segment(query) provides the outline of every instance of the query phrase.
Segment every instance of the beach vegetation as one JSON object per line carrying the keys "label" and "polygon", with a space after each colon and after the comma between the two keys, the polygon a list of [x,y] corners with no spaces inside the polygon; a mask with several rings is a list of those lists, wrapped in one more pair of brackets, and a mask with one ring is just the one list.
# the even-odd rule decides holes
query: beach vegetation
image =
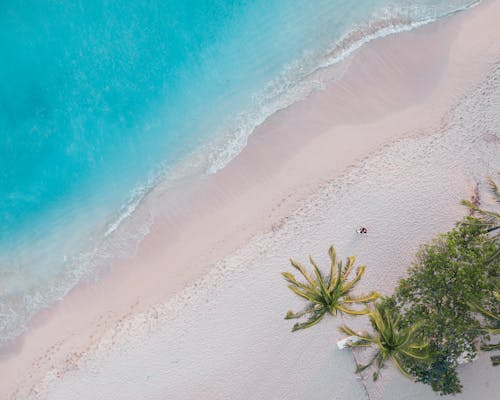
{"label": "beach vegetation", "polygon": [[[500,342],[492,343],[490,335],[500,335],[500,292],[498,289],[498,280],[496,283],[496,288],[493,293],[494,298],[496,299],[496,303],[493,308],[488,309],[476,303],[470,303],[471,310],[478,314],[480,328],[484,335],[481,339],[481,344],[480,349],[484,351],[493,351],[500,350]],[[500,355],[494,355],[490,357],[493,366],[498,366],[500,363]]]}
{"label": "beach vegetation", "polygon": [[293,327],[292,331],[308,328],[320,322],[326,314],[336,315],[342,313],[353,315],[362,315],[370,312],[366,309],[353,308],[354,305],[365,305],[374,301],[381,296],[375,291],[357,296],[352,294],[355,287],[364,275],[366,266],[357,266],[354,278],[349,281],[349,276],[354,270],[355,256],[348,257],[344,266],[341,260],[337,262],[336,254],[333,245],[329,249],[329,255],[331,264],[329,274],[323,274],[312,257],[309,258],[313,268],[313,273],[309,273],[303,265],[291,259],[290,263],[300,274],[304,280],[300,281],[291,273],[283,271],[282,275],[288,283],[289,289],[298,296],[306,300],[309,304],[301,311],[296,313],[290,310],[286,314],[285,319],[297,319],[306,316],[307,320],[301,323],[296,323]]}
{"label": "beach vegetation", "polygon": [[[500,247],[500,213],[479,207],[479,201],[462,200],[461,204],[467,207],[471,215],[475,217],[475,223],[481,224],[489,235],[489,240],[496,242],[499,249]],[[490,177],[488,181],[490,187],[490,191],[496,204],[500,204],[500,194],[498,184]],[[488,262],[500,262],[500,250],[493,254],[491,258]]]}
{"label": "beach vegetation", "polygon": [[499,263],[493,260],[498,251],[498,242],[492,241],[483,220],[471,217],[467,217],[449,232],[438,236],[429,244],[423,246],[417,255],[415,264],[409,269],[407,278],[401,280],[396,288],[394,295],[386,301],[388,306],[403,314],[401,325],[410,327],[417,322],[422,324],[419,334],[423,340],[429,340],[429,349],[433,356],[432,362],[422,362],[417,359],[406,359],[404,366],[418,381],[431,385],[434,390],[444,394],[452,394],[460,392],[462,387],[457,372],[458,365],[463,362],[472,361],[477,355],[476,343],[488,332],[478,318],[478,308],[470,305],[481,305],[481,310],[498,310],[498,300],[495,296],[499,273]]}
{"label": "beach vegetation", "polygon": [[[360,296],[352,296],[351,292],[365,272],[365,266],[357,267],[355,278],[348,282],[348,277],[353,268],[354,257],[349,257],[344,267],[337,261],[333,245],[329,250],[331,269],[329,275],[323,275],[312,258],[313,274],[309,274],[301,264],[291,260],[292,266],[300,272],[306,282],[300,282],[291,274],[286,272],[282,274],[295,294],[308,301],[308,305],[302,312],[287,311],[286,320],[308,316],[307,322],[295,324],[293,331],[315,325],[328,313],[334,315],[341,313],[368,316],[374,333],[356,332],[345,324],[340,327],[341,331],[350,336],[345,341],[349,347],[376,347],[367,364],[360,364],[356,361],[358,373],[374,366],[373,379],[378,379],[381,371],[389,360],[406,376],[418,382],[430,385],[433,390],[443,395],[461,393],[462,386],[457,372],[459,365],[476,359],[478,351],[491,351],[500,350],[500,344],[495,336],[500,334],[500,213],[480,207],[477,195],[472,201],[463,200],[462,204],[469,209],[470,215],[457,223],[454,228],[421,247],[407,272],[407,276],[399,281],[392,296],[382,298],[376,291]],[[500,204],[498,185],[490,178],[490,189],[496,203]],[[495,354],[490,358],[494,367],[500,364],[500,356]],[[350,308],[355,303],[366,305],[363,309]]]}
{"label": "beach vegetation", "polygon": [[421,338],[419,332],[424,326],[421,320],[409,326],[401,323],[401,315],[391,307],[383,303],[376,303],[368,315],[374,332],[374,334],[356,332],[352,329],[345,325],[341,326],[340,330],[346,334],[357,338],[357,341],[350,341],[348,345],[353,348],[360,347],[374,346],[376,350],[367,364],[362,365],[358,365],[356,370],[357,374],[372,366],[376,369],[373,374],[373,380],[377,380],[381,370],[389,359],[400,370],[402,374],[411,379],[413,378],[410,371],[407,369],[408,359],[414,359],[419,361],[428,363],[431,358],[429,350],[429,342]]}

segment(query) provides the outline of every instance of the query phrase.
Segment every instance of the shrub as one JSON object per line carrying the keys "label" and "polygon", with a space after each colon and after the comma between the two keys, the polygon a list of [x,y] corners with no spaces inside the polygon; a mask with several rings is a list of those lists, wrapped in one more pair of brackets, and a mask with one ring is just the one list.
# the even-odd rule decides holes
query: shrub
{"label": "shrub", "polygon": [[408,277],[400,281],[393,297],[387,300],[388,306],[398,309],[404,314],[402,321],[409,326],[420,320],[423,324],[419,333],[423,340],[429,340],[434,359],[431,363],[423,363],[417,360],[407,360],[405,366],[415,377],[418,381],[431,385],[434,390],[444,394],[452,394],[460,392],[462,387],[456,372],[459,359],[472,360],[476,355],[476,341],[484,332],[470,304],[480,304],[487,308],[498,304],[493,294],[499,274],[499,263],[491,261],[493,255],[498,253],[498,243],[490,239],[481,221],[472,217],[468,217],[448,233],[438,236],[432,243],[422,247],[413,266],[408,270]]}

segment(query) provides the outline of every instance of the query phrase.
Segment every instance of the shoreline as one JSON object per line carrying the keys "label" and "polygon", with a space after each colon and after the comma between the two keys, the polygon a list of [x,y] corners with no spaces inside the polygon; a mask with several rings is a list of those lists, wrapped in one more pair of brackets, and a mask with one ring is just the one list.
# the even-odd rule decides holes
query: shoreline
{"label": "shoreline", "polygon": [[[246,143],[249,135],[270,116],[298,101],[302,101],[316,90],[321,90],[322,86],[340,78],[348,64],[335,68],[336,64],[343,61],[366,44],[384,37],[410,31],[475,7],[482,1],[476,0],[474,4],[467,5],[436,17],[410,22],[401,17],[377,19],[344,34],[331,46],[322,53],[314,56],[304,56],[298,63],[301,67],[291,63],[280,76],[267,84],[266,88],[278,85],[278,89],[269,90],[265,89],[255,95],[259,100],[259,106],[254,105],[238,116],[236,124],[229,123],[231,135],[220,135],[184,156],[172,166],[169,173],[161,171],[147,179],[147,183],[137,186],[132,190],[129,198],[111,218],[103,223],[102,228],[94,236],[104,235],[104,239],[94,246],[90,246],[87,252],[83,250],[69,258],[77,259],[56,280],[60,282],[69,281],[68,285],[50,286],[36,293],[43,297],[43,293],[57,290],[59,294],[32,303],[44,303],[37,309],[43,311],[59,301],[80,282],[94,279],[93,272],[97,273],[106,269],[115,260],[132,256],[136,248],[149,229],[149,217],[134,214],[140,214],[141,203],[145,202],[150,192],[162,192],[176,192],[176,184],[186,188],[193,180],[193,175],[201,175],[212,174],[221,169],[242,150]],[[37,245],[44,255],[52,244],[62,241],[47,235],[45,245]],[[81,223],[77,223],[73,228],[67,227],[69,232],[82,232]],[[12,330],[18,329],[17,337],[25,329],[18,324]],[[39,311],[30,309],[26,314],[34,315]],[[262,108],[267,110],[261,114],[255,108]],[[252,115],[252,121],[248,121],[247,115]],[[238,127],[242,125],[246,127],[241,131]],[[30,321],[31,316],[22,321]],[[289,90],[284,90],[282,86],[286,86]],[[115,231],[121,232],[114,236]],[[88,257],[83,253],[92,254]],[[68,234],[63,239],[68,240]],[[15,316],[15,310],[10,311]],[[6,341],[4,335],[3,347]],[[62,259],[66,260],[66,253]],[[241,134],[232,134],[237,131]]]}
{"label": "shoreline", "polygon": [[[60,304],[36,318],[31,327],[2,358],[0,368],[5,378],[0,393],[7,398],[22,398],[12,394],[19,385],[34,386],[47,370],[57,364],[75,365],[83,354],[99,347],[100,338],[111,328],[121,324],[129,317],[165,301],[204,274],[219,260],[232,253],[260,233],[278,231],[292,213],[324,184],[346,174],[347,170],[379,149],[402,138],[426,133],[446,123],[446,113],[483,78],[490,67],[491,60],[498,62],[499,46],[492,41],[498,36],[498,29],[492,26],[500,15],[499,3],[491,1],[472,9],[414,30],[376,40],[364,46],[344,62],[345,72],[340,80],[273,115],[250,136],[248,146],[220,172],[194,182],[189,182],[167,197],[158,190],[145,205],[154,219],[152,231],[139,247],[135,258],[120,261],[100,281],[79,286]],[[164,268],[174,260],[176,266]]]}

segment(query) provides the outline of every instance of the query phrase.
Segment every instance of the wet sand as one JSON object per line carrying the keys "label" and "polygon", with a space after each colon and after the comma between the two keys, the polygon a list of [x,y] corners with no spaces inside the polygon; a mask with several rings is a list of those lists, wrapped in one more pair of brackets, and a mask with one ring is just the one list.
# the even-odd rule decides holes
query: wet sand
{"label": "wet sand", "polygon": [[[365,389],[353,372],[352,355],[335,350],[338,321],[331,319],[310,331],[290,334],[290,323],[281,319],[287,308],[300,305],[287,291],[278,272],[287,269],[288,256],[305,259],[309,253],[322,257],[332,241],[342,257],[353,254],[369,266],[365,286],[388,293],[406,269],[418,245],[451,226],[465,212],[457,202],[471,193],[476,182],[499,169],[499,105],[500,1],[487,1],[478,7],[424,27],[371,42],[331,71],[335,79],[305,99],[272,116],[253,133],[245,150],[224,169],[203,179],[183,182],[168,192],[158,188],[142,206],[142,213],[153,219],[153,227],[134,257],[118,262],[100,281],[79,286],[62,303],[37,318],[30,330],[2,355],[0,392],[1,398],[93,399],[164,398],[189,399],[201,396],[212,399],[259,398],[324,398],[334,392],[341,398],[363,399]],[[435,398],[425,386],[410,384],[388,370],[376,386],[365,380],[372,398],[379,398]],[[487,364],[482,358],[463,398],[482,390],[486,398],[499,389]],[[361,240],[354,231],[361,224],[369,226],[369,235]]]}

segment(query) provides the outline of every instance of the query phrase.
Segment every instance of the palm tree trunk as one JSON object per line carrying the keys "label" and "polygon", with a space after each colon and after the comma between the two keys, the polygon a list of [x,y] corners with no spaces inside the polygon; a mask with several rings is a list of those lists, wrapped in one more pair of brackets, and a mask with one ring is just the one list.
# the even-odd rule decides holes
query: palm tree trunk
{"label": "palm tree trunk", "polygon": [[[366,395],[367,400],[371,400],[371,398],[364,380],[362,373],[359,373],[359,375],[364,391]],[[354,352],[351,347],[351,354],[353,358],[356,368],[360,365],[357,360],[356,356]],[[345,323],[344,317],[345,316],[341,314],[341,318],[343,323]]]}

